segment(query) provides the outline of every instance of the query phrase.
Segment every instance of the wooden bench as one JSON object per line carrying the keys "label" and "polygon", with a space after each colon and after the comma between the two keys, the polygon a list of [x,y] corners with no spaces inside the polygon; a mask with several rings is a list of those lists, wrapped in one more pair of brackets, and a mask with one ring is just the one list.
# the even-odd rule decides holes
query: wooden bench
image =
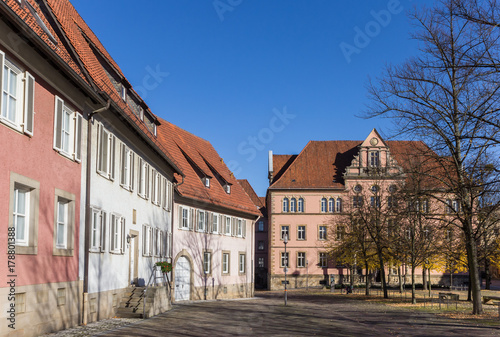
{"label": "wooden bench", "polygon": [[488,296],[482,296],[483,298],[483,304],[488,304],[488,302],[493,301],[500,301],[500,296],[492,296],[486,295]]}
{"label": "wooden bench", "polygon": [[439,298],[440,302],[442,300],[450,299],[456,301],[460,300],[459,299],[459,294],[457,294],[449,292],[440,292],[439,294]]}

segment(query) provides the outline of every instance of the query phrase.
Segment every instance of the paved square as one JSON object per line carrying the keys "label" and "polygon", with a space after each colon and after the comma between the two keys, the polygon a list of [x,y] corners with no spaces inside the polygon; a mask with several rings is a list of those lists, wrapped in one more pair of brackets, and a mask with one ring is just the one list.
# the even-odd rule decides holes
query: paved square
{"label": "paved square", "polygon": [[175,305],[173,310],[145,321],[104,334],[106,336],[255,336],[435,336],[500,336],[500,324],[496,326],[469,326],[465,323],[441,317],[428,313],[414,312],[370,302],[352,299],[347,296],[330,296],[326,294],[313,294],[301,292],[290,292],[288,306],[284,307],[282,292],[264,292],[256,294],[260,298],[248,300],[197,302]]}

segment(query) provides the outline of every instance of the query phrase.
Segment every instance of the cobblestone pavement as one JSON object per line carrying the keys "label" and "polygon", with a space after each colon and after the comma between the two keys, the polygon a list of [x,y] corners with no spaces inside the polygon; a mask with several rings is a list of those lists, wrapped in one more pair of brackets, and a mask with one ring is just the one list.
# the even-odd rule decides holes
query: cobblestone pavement
{"label": "cobblestone pavement", "polygon": [[133,324],[136,324],[143,321],[142,319],[124,318],[112,318],[114,319],[109,319],[91,323],[86,326],[80,326],[50,334],[43,335],[43,337],[59,337],[82,336],[80,337],[94,336],[104,332],[109,332],[121,327]]}
{"label": "cobblestone pavement", "polygon": [[[156,317],[119,328],[114,326],[112,331],[92,332],[102,336],[114,337],[135,336],[440,336],[500,336],[500,324],[493,326],[477,325],[441,317],[430,313],[409,311],[376,303],[352,299],[347,296],[328,296],[328,294],[314,294],[302,292],[290,292],[288,298],[288,306],[284,306],[282,292],[264,292],[258,294],[258,299],[231,301],[217,301],[195,302],[174,305],[172,310]],[[90,334],[69,334],[69,330],[52,336],[87,336]]]}

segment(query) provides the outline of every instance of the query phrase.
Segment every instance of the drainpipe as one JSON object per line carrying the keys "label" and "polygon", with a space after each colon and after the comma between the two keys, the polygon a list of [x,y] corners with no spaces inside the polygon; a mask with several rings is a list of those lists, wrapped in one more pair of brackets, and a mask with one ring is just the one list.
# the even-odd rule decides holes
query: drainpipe
{"label": "drainpipe", "polygon": [[111,102],[108,98],[106,106],[93,111],[88,114],[87,137],[86,181],[86,191],[85,214],[85,226],[84,249],[84,269],[83,292],[82,324],[85,325],[88,323],[88,281],[89,261],[90,239],[90,232],[91,226],[90,222],[91,218],[90,197],[91,188],[91,165],[92,125],[92,117],[97,114],[109,109]]}

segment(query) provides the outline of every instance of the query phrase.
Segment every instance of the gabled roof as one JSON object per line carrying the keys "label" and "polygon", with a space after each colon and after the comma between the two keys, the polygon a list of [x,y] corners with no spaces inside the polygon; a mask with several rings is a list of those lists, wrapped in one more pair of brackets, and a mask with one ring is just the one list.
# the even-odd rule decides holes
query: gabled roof
{"label": "gabled roof", "polygon": [[[42,10],[34,0],[25,0],[21,3],[14,0],[9,0],[5,9],[5,2],[0,2],[0,9],[13,12],[38,36],[45,42],[46,46],[52,50],[53,56],[62,59],[79,78],[91,86],[84,88],[94,95],[98,92],[104,101],[110,100],[113,107],[125,121],[129,123],[166,161],[177,173],[183,174],[168,152],[151,132],[143,121],[134,113],[130,107],[120,96],[107,74],[99,58],[104,59],[107,64],[125,84],[130,85],[118,66],[95,35],[68,0],[45,0],[41,3],[45,10]],[[139,104],[147,108],[147,105],[139,98]],[[35,10],[38,17],[35,17],[31,11],[30,6]],[[156,116],[148,110],[154,121]],[[46,17],[44,13],[50,16],[50,20]],[[131,88],[130,91],[139,97]]]}
{"label": "gabled roof", "polygon": [[[350,165],[355,156],[359,154],[359,148],[364,141],[310,141],[299,154],[287,165],[282,166],[280,174],[271,182],[270,189],[302,189],[306,188],[311,189],[317,188],[322,189],[344,189],[345,185],[343,177],[346,167]],[[406,170],[410,168],[408,158],[411,155],[418,155],[431,151],[422,141],[385,141],[385,144],[389,147],[391,154],[402,168]],[[275,155],[273,158],[273,163],[282,164],[287,157],[289,161],[292,156]]]}
{"label": "gabled roof", "polygon": [[[201,207],[212,205],[232,210],[249,214],[257,217],[260,213],[250,198],[234,176],[224,163],[222,159],[213,147],[208,141],[196,136],[177,126],[160,118],[160,124],[158,127],[158,137],[164,147],[166,148],[176,161],[185,175],[183,183],[178,176],[177,178],[180,184],[176,187],[180,196],[197,201]],[[206,187],[196,170],[200,168],[209,173],[208,175],[213,177],[210,182],[210,187]],[[231,190],[229,194],[223,188],[226,183],[231,184]]]}
{"label": "gabled roof", "polygon": [[[64,44],[60,37],[51,25],[44,13],[36,2],[31,0],[24,0],[24,3],[14,0],[9,0],[5,1],[0,1],[0,10],[12,18],[17,18],[21,24],[21,29],[27,31],[29,36],[39,38],[44,47],[51,51],[53,57],[57,58],[70,69],[79,79],[88,84],[89,82],[83,71]],[[33,9],[34,13],[30,10]]]}
{"label": "gabled roof", "polygon": [[239,179],[238,181],[252,201],[258,208],[265,206],[265,202],[262,202],[262,198],[258,197],[256,193],[248,181],[249,180],[243,179]]}

